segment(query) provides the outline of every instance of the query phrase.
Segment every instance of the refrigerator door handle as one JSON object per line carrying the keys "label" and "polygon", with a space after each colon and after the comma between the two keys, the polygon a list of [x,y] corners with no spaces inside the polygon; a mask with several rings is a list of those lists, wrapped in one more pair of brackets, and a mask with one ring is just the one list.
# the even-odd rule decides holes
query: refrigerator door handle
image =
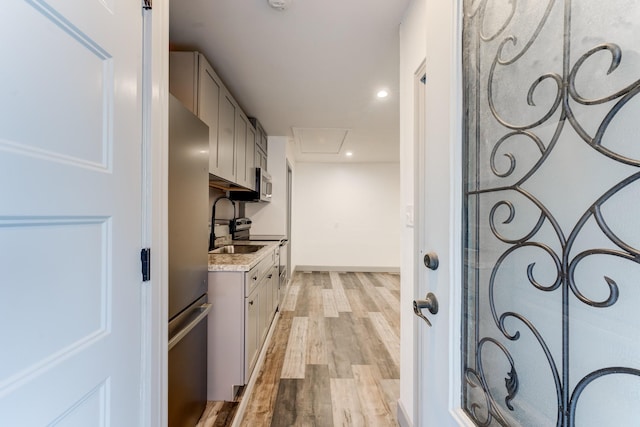
{"label": "refrigerator door handle", "polygon": [[210,311],[212,307],[212,303],[205,303],[200,306],[201,313],[190,323],[169,340],[168,345],[168,350],[170,350],[196,326],[207,316]]}

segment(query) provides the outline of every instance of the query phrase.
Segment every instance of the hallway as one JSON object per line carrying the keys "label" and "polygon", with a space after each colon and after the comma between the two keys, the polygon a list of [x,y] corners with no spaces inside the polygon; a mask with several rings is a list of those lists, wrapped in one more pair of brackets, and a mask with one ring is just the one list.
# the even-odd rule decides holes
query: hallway
{"label": "hallway", "polygon": [[[247,405],[242,426],[395,426],[396,402],[399,396],[399,294],[400,278],[398,274],[372,273],[303,272],[295,274],[281,308],[280,317],[267,351],[265,361]],[[238,402],[209,403],[198,427],[230,426]]]}

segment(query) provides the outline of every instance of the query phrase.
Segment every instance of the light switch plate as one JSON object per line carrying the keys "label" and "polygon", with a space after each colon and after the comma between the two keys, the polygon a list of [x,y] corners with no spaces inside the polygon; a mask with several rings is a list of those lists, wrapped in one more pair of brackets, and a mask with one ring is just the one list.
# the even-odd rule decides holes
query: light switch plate
{"label": "light switch plate", "polygon": [[414,227],[414,206],[412,205],[407,205],[405,208],[405,225],[408,227]]}

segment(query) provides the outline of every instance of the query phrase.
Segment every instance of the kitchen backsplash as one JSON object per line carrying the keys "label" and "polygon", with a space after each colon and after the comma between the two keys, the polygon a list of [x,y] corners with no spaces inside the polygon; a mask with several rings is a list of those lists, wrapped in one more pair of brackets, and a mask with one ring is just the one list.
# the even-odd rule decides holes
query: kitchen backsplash
{"label": "kitchen backsplash", "polygon": [[[216,217],[219,219],[233,219],[233,206],[229,200],[221,200],[216,207]],[[219,189],[210,187],[209,190],[209,202],[208,209],[209,211],[208,218],[211,219],[212,208],[214,201],[219,197],[227,195],[224,191]],[[236,211],[236,217],[245,217],[245,202],[241,202],[235,201]]]}

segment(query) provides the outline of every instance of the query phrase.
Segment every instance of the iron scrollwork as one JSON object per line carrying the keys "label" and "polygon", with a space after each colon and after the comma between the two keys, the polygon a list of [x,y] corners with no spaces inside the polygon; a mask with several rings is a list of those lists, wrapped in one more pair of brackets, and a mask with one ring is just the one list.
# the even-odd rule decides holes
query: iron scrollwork
{"label": "iron scrollwork", "polygon": [[[520,371],[527,367],[513,356],[513,345],[518,345],[524,330],[542,353],[555,390],[556,412],[547,415],[547,419],[555,419],[555,426],[574,427],[581,395],[596,379],[615,374],[640,379],[640,366],[604,366],[578,378],[570,378],[570,346],[571,304],[583,304],[596,310],[612,307],[621,299],[620,286],[612,275],[601,276],[606,296],[598,298],[587,296],[576,277],[577,268],[586,260],[606,256],[640,265],[640,251],[613,230],[603,211],[608,201],[640,181],[640,159],[621,152],[607,143],[607,133],[611,124],[640,91],[640,78],[605,96],[589,97],[583,95],[578,83],[587,64],[597,55],[609,54],[610,60],[606,75],[614,74],[623,61],[624,51],[616,43],[600,42],[583,52],[577,52],[572,37],[573,0],[529,2],[522,0],[464,0],[464,43],[463,66],[465,76],[465,135],[468,166],[465,191],[467,251],[465,258],[465,315],[473,321],[464,329],[463,407],[478,426],[509,425],[517,424],[512,413],[522,387]],[[530,182],[564,141],[569,132],[600,155],[628,169],[628,173],[604,192],[594,196],[591,205],[570,225],[563,223],[531,188]],[[525,251],[535,251],[540,259],[545,259],[554,277],[537,278],[535,261],[526,266],[526,280],[534,290],[550,297],[560,294],[560,310],[557,314],[561,331],[561,348],[555,350],[532,320],[515,310],[501,310],[496,302],[501,273],[514,255]],[[561,60],[532,80],[526,92],[526,103],[536,113],[530,117],[515,117],[512,110],[500,106],[499,90],[503,73],[518,65],[534,48],[552,21],[561,23],[559,45]],[[501,249],[490,269],[490,276],[481,278],[479,252],[485,249],[480,239],[482,226]],[[539,19],[528,31],[529,35],[519,39],[515,33],[516,20],[524,7],[537,8]],[[533,213],[533,223],[515,237],[504,231],[518,216],[517,200]],[[583,248],[584,243],[578,244],[587,224],[594,224],[610,247]],[[605,110],[600,123],[583,123],[584,116],[575,111],[596,106]],[[488,322],[492,321],[496,331],[494,336],[481,331],[481,299],[486,300]],[[529,156],[522,165],[517,150],[509,150],[509,144],[520,146],[530,144]],[[488,367],[485,354],[489,352],[506,368],[499,373]],[[488,22],[492,9],[500,8],[501,22]],[[504,377],[504,389],[497,388],[495,375]],[[488,214],[481,215],[480,204],[489,205]],[[481,149],[488,145],[490,154],[485,158]],[[537,101],[543,96],[546,107],[538,107]]]}

